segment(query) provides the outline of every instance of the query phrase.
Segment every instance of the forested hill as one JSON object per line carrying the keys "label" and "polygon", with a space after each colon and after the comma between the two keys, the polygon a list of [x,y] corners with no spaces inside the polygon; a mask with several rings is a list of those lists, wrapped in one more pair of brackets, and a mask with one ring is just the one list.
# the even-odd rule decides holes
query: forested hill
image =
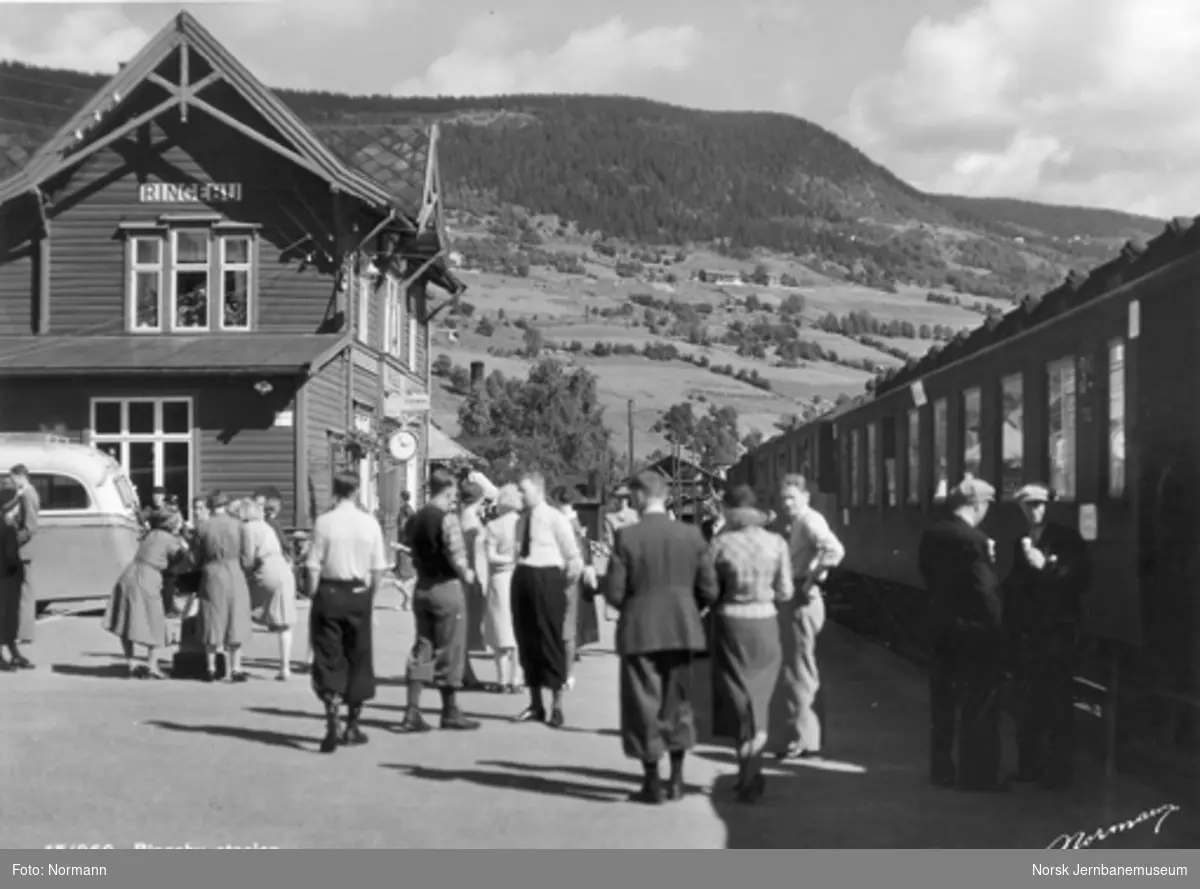
{"label": "forested hill", "polygon": [[[438,121],[442,123],[441,166],[450,204],[482,214],[512,203],[577,224],[579,229],[635,242],[662,244],[713,243],[736,255],[757,247],[796,254],[824,272],[886,288],[900,282],[1010,298],[1055,287],[1069,268],[1086,268],[1107,259],[1123,240],[1151,238],[1161,230],[1161,221],[1108,211],[923,194],[839,137],[809,121],[780,114],[698,111],[635,98],[581,95],[443,99],[360,96],[279,90],[281,98],[317,130],[356,128],[385,139],[389,127]],[[106,81],[104,76],[0,62],[0,175],[6,174]]]}

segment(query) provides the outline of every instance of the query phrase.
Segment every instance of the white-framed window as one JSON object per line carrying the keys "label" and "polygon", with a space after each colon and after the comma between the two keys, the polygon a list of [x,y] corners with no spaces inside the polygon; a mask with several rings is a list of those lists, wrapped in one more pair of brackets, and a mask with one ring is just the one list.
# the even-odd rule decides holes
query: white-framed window
{"label": "white-framed window", "polygon": [[122,467],[135,488],[142,505],[150,504],[154,487],[163,487],[168,493],[176,495],[185,514],[190,510],[194,481],[193,446],[194,404],[190,397],[98,397],[90,400],[90,438],[93,445],[112,456]]}
{"label": "white-framed window", "polygon": [[384,351],[397,359],[401,359],[405,336],[404,302],[401,297],[399,282],[394,276],[389,275],[386,282],[384,307],[385,315],[385,328]]}
{"label": "white-framed window", "polygon": [[133,329],[139,331],[158,332],[162,330],[162,301],[164,274],[164,242],[160,236],[133,236],[129,242],[129,261],[130,277],[128,288],[130,304],[128,310]]}
{"label": "white-framed window", "polygon": [[246,332],[253,327],[253,303],[256,285],[256,240],[252,230],[239,227],[232,231],[219,224],[206,226],[194,221],[189,224],[132,226],[127,242],[127,311],[129,332],[138,333],[198,332],[215,331]]}
{"label": "white-framed window", "polygon": [[857,506],[861,504],[862,490],[860,482],[861,476],[862,450],[861,431],[855,428],[851,431],[850,450],[850,482],[851,504]]}
{"label": "white-framed window", "polygon": [[1048,445],[1049,483],[1061,500],[1073,500],[1075,495],[1076,465],[1076,366],[1073,355],[1051,362],[1047,365],[1048,401]]}
{"label": "white-framed window", "polygon": [[1004,496],[1012,496],[1022,486],[1024,477],[1024,374],[1016,373],[1002,378],[1000,382],[1001,414],[1000,434],[1001,466],[1001,489]]}
{"label": "white-framed window", "polygon": [[865,469],[866,489],[866,504],[873,506],[878,505],[879,501],[878,474],[878,425],[873,421],[866,426],[866,465]]}
{"label": "white-framed window", "polygon": [[172,267],[170,292],[174,329],[206,331],[210,325],[210,298],[212,290],[212,270],[210,232],[204,229],[176,229],[171,232],[172,252]]}
{"label": "white-framed window", "polygon": [[253,264],[253,238],[244,234],[222,236],[219,240],[222,319],[221,324],[223,330],[245,331],[250,329],[250,294]]}

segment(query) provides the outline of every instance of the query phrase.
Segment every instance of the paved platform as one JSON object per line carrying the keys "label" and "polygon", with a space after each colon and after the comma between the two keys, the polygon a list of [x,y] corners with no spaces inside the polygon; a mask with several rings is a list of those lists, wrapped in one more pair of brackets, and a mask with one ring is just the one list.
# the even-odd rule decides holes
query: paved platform
{"label": "paved platform", "polygon": [[[394,610],[390,591],[376,609],[377,669],[384,682],[364,721],[371,743],[326,757],[316,753],[323,721],[304,676],[286,684],[273,681],[274,638],[257,634],[247,660],[257,680],[243,685],[132,681],[122,677],[117,641],[101,630],[98,615],[53,616],[39,623],[38,641],[28,652],[39,666],[33,673],[0,674],[0,797],[0,846],[28,848],[56,844],[331,847],[745,848],[1046,847],[1060,834],[1096,830],[1174,801],[1131,780],[1107,789],[1091,767],[1075,792],[1065,797],[1027,788],[1005,795],[976,796],[936,789],[924,783],[927,712],[924,680],[909,664],[833,625],[823,638],[831,760],[771,767],[766,797],[758,807],[738,806],[731,798],[733,764],[726,748],[704,743],[689,763],[690,795],[681,802],[654,809],[624,802],[638,780],[638,766],[624,759],[617,736],[617,661],[611,653],[612,624],[603,623],[604,641],[584,657],[567,704],[567,729],[509,723],[525,698],[481,693],[463,695],[464,708],[485,722],[480,732],[399,736],[388,730],[403,715],[403,664],[412,637],[411,614]],[[1137,847],[1195,845],[1193,812],[1172,812],[1155,836],[1153,818],[1125,834],[1117,845]],[[480,657],[474,667],[483,680],[493,677],[491,663]],[[697,681],[706,684],[707,666],[699,667]]]}

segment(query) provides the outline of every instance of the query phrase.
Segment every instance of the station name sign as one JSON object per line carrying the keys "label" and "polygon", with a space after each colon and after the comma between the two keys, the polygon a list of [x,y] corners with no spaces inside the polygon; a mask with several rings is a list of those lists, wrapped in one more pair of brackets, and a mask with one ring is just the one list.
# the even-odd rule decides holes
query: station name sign
{"label": "station name sign", "polygon": [[139,203],[188,203],[239,202],[242,198],[242,183],[179,184],[167,183],[147,183],[139,185]]}

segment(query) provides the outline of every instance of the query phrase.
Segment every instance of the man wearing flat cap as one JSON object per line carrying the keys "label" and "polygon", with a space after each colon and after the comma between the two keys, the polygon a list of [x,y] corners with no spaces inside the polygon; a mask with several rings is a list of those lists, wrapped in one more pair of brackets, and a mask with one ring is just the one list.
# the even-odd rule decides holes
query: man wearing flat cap
{"label": "man wearing flat cap", "polygon": [[1003,629],[1003,606],[995,564],[994,542],[978,528],[996,495],[993,486],[970,475],[947,494],[951,515],[926,530],[919,546],[919,567],[930,597],[930,637],[934,647],[930,671],[931,718],[931,782],[971,791],[990,791],[1006,789],[999,779],[1001,754],[999,691],[1003,680],[1006,650]]}
{"label": "man wearing flat cap", "polygon": [[1018,781],[1038,782],[1048,789],[1067,789],[1072,781],[1074,704],[1073,684],[1083,619],[1083,601],[1090,584],[1090,566],[1086,543],[1074,528],[1048,520],[1047,508],[1054,495],[1044,484],[1028,484],[1015,495],[1026,520],[1026,533],[1015,542],[1011,571],[1005,583],[1006,621],[1015,648],[1018,683],[1025,699],[1018,725]]}

